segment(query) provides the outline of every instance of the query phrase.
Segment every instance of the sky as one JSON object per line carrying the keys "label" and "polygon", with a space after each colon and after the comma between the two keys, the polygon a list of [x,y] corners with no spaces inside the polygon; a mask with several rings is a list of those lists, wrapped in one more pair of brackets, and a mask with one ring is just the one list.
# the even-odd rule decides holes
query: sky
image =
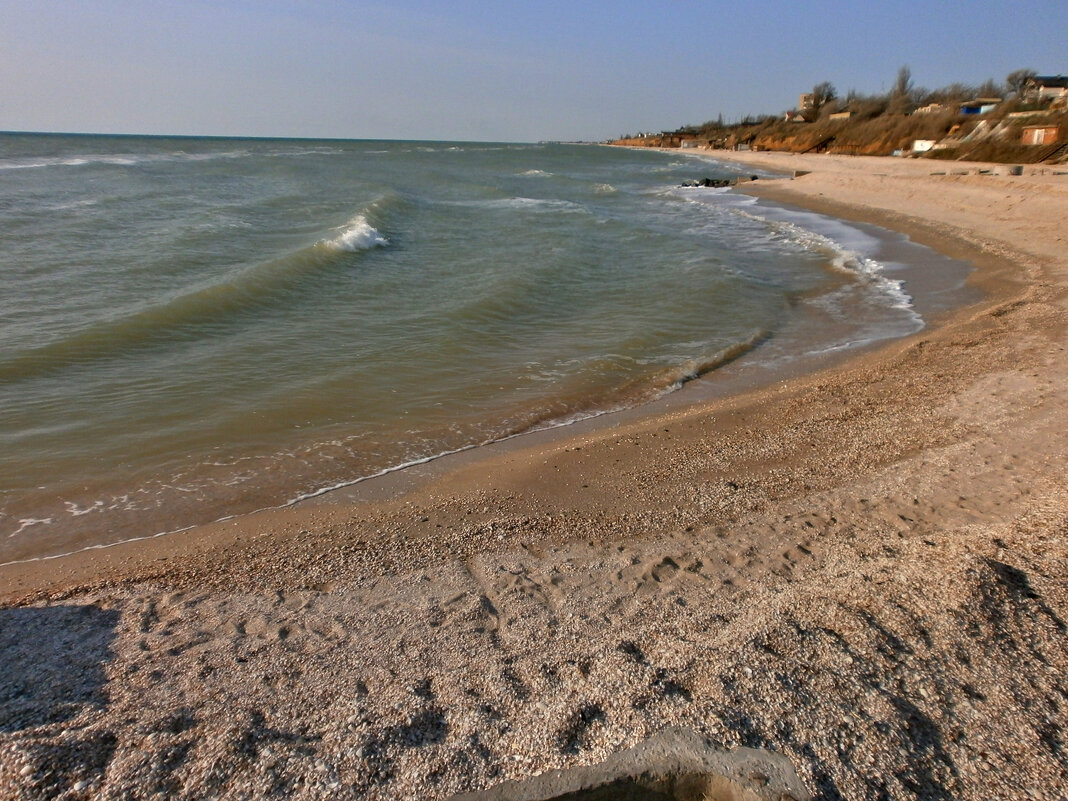
{"label": "sky", "polygon": [[795,108],[800,93],[825,80],[845,92],[875,93],[890,89],[901,66],[908,65],[915,85],[934,88],[957,82],[976,84],[990,78],[1000,83],[1011,70],[1030,67],[1040,74],[1068,74],[1067,0],[927,0],[780,1],[663,0],[659,2],[414,0],[209,0],[0,0],[0,130],[199,135],[503,141],[601,140],[639,131],[673,129],[723,116],[727,120]]}

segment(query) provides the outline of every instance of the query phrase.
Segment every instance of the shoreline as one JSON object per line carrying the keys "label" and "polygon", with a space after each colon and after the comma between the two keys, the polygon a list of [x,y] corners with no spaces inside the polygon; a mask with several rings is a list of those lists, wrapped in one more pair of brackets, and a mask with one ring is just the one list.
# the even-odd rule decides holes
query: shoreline
{"label": "shoreline", "polygon": [[[811,791],[859,797],[883,790],[898,798],[938,792],[967,799],[1029,790],[1053,798],[1066,766],[1056,747],[1068,722],[1056,688],[1068,665],[1065,643],[1068,495],[1066,491],[1065,233],[1068,185],[1049,176],[934,176],[892,160],[745,153],[738,162],[813,170],[794,182],[747,184],[745,191],[840,217],[875,223],[973,263],[984,300],[944,315],[937,325],[788,381],[665,411],[474,455],[441,476],[414,470],[371,491],[201,527],[176,541],[136,544],[49,564],[0,569],[8,615],[38,610],[24,638],[0,627],[13,673],[47,662],[47,642],[72,607],[97,610],[79,631],[106,641],[95,692],[30,690],[27,702],[10,701],[26,725],[0,727],[0,745],[18,754],[0,772],[0,788],[27,788],[44,769],[33,744],[112,735],[117,743],[95,786],[117,792],[164,769],[118,756],[185,743],[187,755],[171,770],[188,786],[205,787],[210,764],[228,765],[236,778],[220,794],[266,793],[273,775],[303,776],[296,797],[443,797],[554,768],[595,763],[668,725],[687,725],[718,744],[768,747],[788,756]],[[273,757],[232,749],[231,737],[263,738],[266,731],[288,731]],[[184,707],[195,722],[147,745],[142,729]],[[44,714],[61,700],[72,714],[58,721]]]}
{"label": "shoreline", "polygon": [[[310,490],[288,500],[260,508],[224,514],[217,519],[139,535],[127,539],[82,545],[66,552],[28,556],[0,563],[0,601],[4,600],[4,573],[17,576],[23,569],[46,577],[36,589],[38,593],[47,589],[49,564],[59,562],[74,565],[68,575],[78,575],[78,583],[114,565],[107,552],[113,549],[132,552],[143,561],[154,554],[164,557],[173,548],[180,554],[190,550],[180,540],[183,535],[227,539],[226,525],[251,517],[282,515],[309,505],[345,504],[347,499],[379,501],[407,490],[475,461],[492,458],[499,452],[542,446],[568,438],[584,436],[638,420],[648,420],[686,408],[713,403],[836,366],[911,335],[898,334],[816,351],[798,352],[777,366],[751,363],[754,356],[760,357],[759,348],[745,348],[737,355],[728,355],[709,372],[684,380],[681,385],[636,405],[602,409],[566,422],[556,422],[384,468],[377,472]],[[849,208],[797,206],[789,197],[780,200],[774,192],[747,191],[739,186],[739,194],[750,194],[773,202],[763,209],[811,212],[833,219],[848,219]],[[850,222],[877,228],[882,248],[890,244],[887,235],[908,234],[862,214],[850,217]],[[924,311],[924,330],[974,300],[961,298],[948,309],[940,309],[932,319]],[[951,259],[965,265],[976,254],[968,247],[956,248]],[[765,184],[760,189],[783,189]],[[71,583],[71,578],[56,583]],[[705,153],[686,152],[692,156]]]}
{"label": "shoreline", "polygon": [[[584,435],[628,421],[657,417],[679,409],[718,401],[836,365],[910,334],[894,334],[811,350],[791,350],[786,360],[771,358],[775,365],[760,362],[766,355],[758,343],[738,346],[733,354],[730,349],[708,370],[688,377],[658,395],[634,405],[621,405],[557,420],[483,442],[468,444],[456,449],[389,466],[379,471],[304,492],[286,501],[256,509],[223,514],[218,519],[136,536],[127,539],[82,545],[67,552],[46,553],[0,562],[0,570],[18,570],[20,565],[82,559],[89,554],[138,544],[164,553],[168,546],[163,541],[206,526],[215,526],[252,515],[275,514],[312,504],[330,504],[348,496],[380,499],[401,490],[378,488],[412,486],[415,481],[425,483],[429,474],[439,476],[450,471],[454,464],[465,464],[505,449],[510,451]],[[856,220],[875,232],[881,248],[888,248],[897,232]],[[933,293],[955,293],[957,301],[935,313],[944,316],[967,303],[958,289],[928,290]],[[766,213],[770,211],[809,212],[797,206],[773,202],[752,207]],[[909,260],[918,254],[905,255],[900,263],[915,274],[919,269]],[[910,302],[918,295],[909,277],[906,284]],[[952,266],[965,265],[970,273],[971,269],[964,261],[956,260]],[[924,309],[924,328],[932,323]]]}
{"label": "shoreline", "polygon": [[[596,367],[616,377],[616,384],[602,385],[598,378],[567,378],[585,350],[579,342],[571,352],[560,337],[563,369],[540,376],[520,360],[500,380],[516,387],[474,405],[450,387],[450,376],[430,387],[397,382],[405,413],[384,422],[362,402],[341,399],[309,405],[298,392],[291,405],[258,407],[249,426],[219,424],[224,412],[207,408],[184,415],[201,421],[202,434],[176,438],[170,425],[164,426],[144,455],[129,451],[130,436],[95,431],[91,412],[73,415],[84,434],[67,443],[40,442],[40,455],[14,448],[6,460],[9,487],[0,519],[0,566],[61,556],[130,541],[176,536],[193,527],[257,511],[289,507],[294,501],[419,462],[534,429],[567,425],[574,419],[643,404],[752,349],[758,361],[782,364],[816,352],[912,329],[915,319],[898,311],[900,297],[884,288],[898,282],[868,278],[866,260],[853,258],[856,250],[870,256],[880,237],[857,236],[856,229],[802,211],[789,212],[738,193],[687,193],[659,176],[652,178],[664,196],[645,199],[654,213],[691,220],[666,223],[664,234],[691,242],[692,256],[668,256],[670,268],[640,271],[661,287],[659,307],[666,326],[644,327],[650,342],[678,327],[686,332],[679,340],[710,341],[699,347],[691,342],[658,353],[652,361],[627,357],[641,335],[600,348],[608,355]],[[681,273],[665,292],[672,271],[696,257],[714,266],[719,245],[697,233],[709,213],[727,225],[762,237],[800,239],[799,265],[813,259],[811,280],[829,285],[826,291],[810,289],[784,297],[781,306],[750,317],[778,280],[774,258],[753,254],[762,278],[751,282],[750,266],[732,257],[725,260],[742,269],[733,279],[745,294],[741,315],[720,307],[721,290],[700,305],[687,298],[693,277]],[[636,158],[623,153],[618,161],[683,176],[676,159],[648,155]],[[38,392],[70,393],[72,414],[82,393],[77,374],[69,381],[57,379]],[[402,359],[390,368],[372,370],[375,375],[413,376],[420,370]],[[752,322],[721,338],[719,319]],[[307,412],[307,418],[286,431],[263,432]],[[323,426],[315,409],[343,421]],[[832,292],[846,277],[856,290]],[[127,423],[134,429],[141,413],[132,408]],[[538,306],[551,309],[554,304],[536,292]],[[420,399],[436,395],[432,414]],[[99,466],[84,465],[90,454],[98,452]],[[786,220],[766,218],[777,212],[796,214]],[[68,449],[69,460],[47,461]],[[636,298],[642,294],[626,291],[616,297]],[[884,293],[891,295],[883,305],[873,301]],[[706,282],[716,268],[700,271]],[[812,248],[829,260],[821,265]],[[537,342],[524,335],[516,342]]]}

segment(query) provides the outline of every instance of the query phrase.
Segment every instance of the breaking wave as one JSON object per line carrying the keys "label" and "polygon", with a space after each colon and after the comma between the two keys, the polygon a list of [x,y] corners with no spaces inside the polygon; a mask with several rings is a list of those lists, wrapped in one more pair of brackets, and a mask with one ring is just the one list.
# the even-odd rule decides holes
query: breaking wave
{"label": "breaking wave", "polygon": [[884,273],[884,266],[878,261],[846,247],[828,237],[791,222],[771,220],[736,208],[734,214],[760,222],[767,226],[776,237],[796,244],[806,249],[825,254],[832,269],[845,274],[883,296],[890,307],[909,312],[922,321],[913,309],[912,297],[905,291],[903,281],[888,278]]}
{"label": "breaking wave", "polygon": [[356,215],[333,237],[322,239],[309,246],[217,276],[214,280],[120,317],[97,322],[63,339],[0,359],[0,381],[22,379],[50,373],[78,363],[108,358],[148,345],[181,340],[215,326],[226,326],[243,315],[264,310],[314,285],[315,278],[324,270],[355,253],[387,246],[390,241],[369,223],[369,217],[390,203],[388,198],[371,205],[364,211]]}
{"label": "breaking wave", "polygon": [[359,214],[351,220],[340,232],[336,237],[320,242],[329,248],[343,251],[354,252],[389,245],[389,240],[370,224],[365,214]]}

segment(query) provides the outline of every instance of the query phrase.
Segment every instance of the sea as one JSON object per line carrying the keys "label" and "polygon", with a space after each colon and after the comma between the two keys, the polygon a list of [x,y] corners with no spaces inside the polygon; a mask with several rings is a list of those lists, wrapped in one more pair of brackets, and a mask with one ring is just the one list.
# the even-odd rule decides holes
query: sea
{"label": "sea", "polygon": [[917,332],[933,314],[959,303],[968,267],[885,231],[755,199],[732,189],[682,186],[703,177],[777,179],[775,175],[682,154],[589,145],[0,134],[0,564],[39,559],[167,533],[263,508],[284,506],[397,469],[488,443],[648,404],[696,381],[713,384],[724,366],[776,375],[826,354],[846,352]]}

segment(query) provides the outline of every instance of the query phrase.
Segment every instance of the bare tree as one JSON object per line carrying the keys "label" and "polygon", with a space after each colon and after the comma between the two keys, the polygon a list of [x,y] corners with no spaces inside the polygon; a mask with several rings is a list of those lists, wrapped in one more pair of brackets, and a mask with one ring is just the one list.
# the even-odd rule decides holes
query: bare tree
{"label": "bare tree", "polygon": [[989,98],[1002,97],[1002,87],[990,77],[977,87],[977,97]]}
{"label": "bare tree", "polygon": [[895,96],[906,96],[910,94],[913,86],[910,67],[906,64],[899,68],[892,94]]}
{"label": "bare tree", "polygon": [[825,81],[814,86],[811,93],[812,97],[810,106],[805,115],[812,121],[819,118],[821,110],[828,104],[837,99],[837,93],[835,87],[829,82]]}
{"label": "bare tree", "polygon": [[1016,97],[1022,96],[1025,87],[1029,80],[1037,77],[1037,73],[1033,70],[1024,68],[1015,70],[1009,73],[1005,80],[1005,84],[1008,91],[1014,93]]}
{"label": "bare tree", "polygon": [[890,94],[888,107],[889,113],[904,114],[909,111],[913,86],[911,76],[911,71],[907,64],[899,68],[894,86]]}

